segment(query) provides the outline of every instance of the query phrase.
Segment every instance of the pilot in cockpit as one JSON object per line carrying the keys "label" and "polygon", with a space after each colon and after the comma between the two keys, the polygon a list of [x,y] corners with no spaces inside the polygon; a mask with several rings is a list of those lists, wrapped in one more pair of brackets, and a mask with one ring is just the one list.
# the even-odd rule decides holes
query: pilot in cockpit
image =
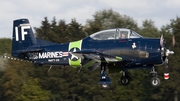
{"label": "pilot in cockpit", "polygon": [[122,33],[122,37],[120,38],[125,39],[126,37],[125,33]]}

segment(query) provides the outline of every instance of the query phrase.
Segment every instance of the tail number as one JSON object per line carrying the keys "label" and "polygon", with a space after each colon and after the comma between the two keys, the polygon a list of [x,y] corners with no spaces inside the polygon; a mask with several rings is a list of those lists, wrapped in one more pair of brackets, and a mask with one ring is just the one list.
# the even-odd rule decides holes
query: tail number
{"label": "tail number", "polygon": [[[22,41],[25,40],[25,35],[29,34],[25,31],[24,30],[26,29],[30,29],[30,26],[22,26],[20,27],[21,29],[21,35]],[[16,41],[20,41],[19,40],[18,27],[15,27],[15,29]]]}

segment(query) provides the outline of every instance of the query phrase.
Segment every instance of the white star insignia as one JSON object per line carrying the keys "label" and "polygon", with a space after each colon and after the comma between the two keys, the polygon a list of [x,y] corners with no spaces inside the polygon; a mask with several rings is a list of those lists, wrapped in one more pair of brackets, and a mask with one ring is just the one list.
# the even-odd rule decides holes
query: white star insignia
{"label": "white star insignia", "polygon": [[[71,53],[72,57],[71,55],[71,60],[75,58],[77,59],[79,58]],[[76,52],[76,48],[74,48],[73,52]]]}
{"label": "white star insignia", "polygon": [[75,58],[77,59],[79,58],[71,53],[72,57],[71,55],[71,60]]}
{"label": "white star insignia", "polygon": [[76,48],[74,48],[73,52],[76,52]]}

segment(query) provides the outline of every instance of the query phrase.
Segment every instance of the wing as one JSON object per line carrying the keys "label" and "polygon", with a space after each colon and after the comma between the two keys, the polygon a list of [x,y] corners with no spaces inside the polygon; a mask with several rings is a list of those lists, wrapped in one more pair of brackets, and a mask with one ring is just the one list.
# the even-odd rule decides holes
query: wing
{"label": "wing", "polygon": [[83,51],[72,52],[70,53],[80,58],[83,58],[84,59],[82,63],[82,66],[88,68],[88,69],[93,71],[94,70],[98,68],[101,64],[102,63],[117,62],[123,61],[123,59],[121,57],[115,56],[100,52],[92,50],[81,50]]}
{"label": "wing", "polygon": [[80,58],[86,58],[94,60],[97,62],[102,62],[103,58],[107,63],[111,62],[115,62],[122,61],[122,58],[120,57],[111,55],[104,53],[91,50],[84,50],[82,51],[81,51],[74,52],[70,53]]}
{"label": "wing", "polygon": [[84,50],[82,51],[72,52],[70,53],[80,58],[88,58],[94,60],[98,62],[102,62],[102,58],[103,60],[104,58],[107,63],[112,62],[116,62],[124,60],[120,57],[111,55],[104,53],[91,50]]}

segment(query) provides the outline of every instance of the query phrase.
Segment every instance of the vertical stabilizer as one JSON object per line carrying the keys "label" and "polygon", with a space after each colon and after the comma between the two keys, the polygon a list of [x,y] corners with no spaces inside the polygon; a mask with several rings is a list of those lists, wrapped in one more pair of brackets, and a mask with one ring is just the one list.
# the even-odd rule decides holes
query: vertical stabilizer
{"label": "vertical stabilizer", "polygon": [[19,53],[18,51],[26,49],[37,44],[36,39],[33,32],[28,19],[17,19],[19,20],[14,20],[13,25],[13,31],[12,46],[12,56],[17,57],[18,57]]}

